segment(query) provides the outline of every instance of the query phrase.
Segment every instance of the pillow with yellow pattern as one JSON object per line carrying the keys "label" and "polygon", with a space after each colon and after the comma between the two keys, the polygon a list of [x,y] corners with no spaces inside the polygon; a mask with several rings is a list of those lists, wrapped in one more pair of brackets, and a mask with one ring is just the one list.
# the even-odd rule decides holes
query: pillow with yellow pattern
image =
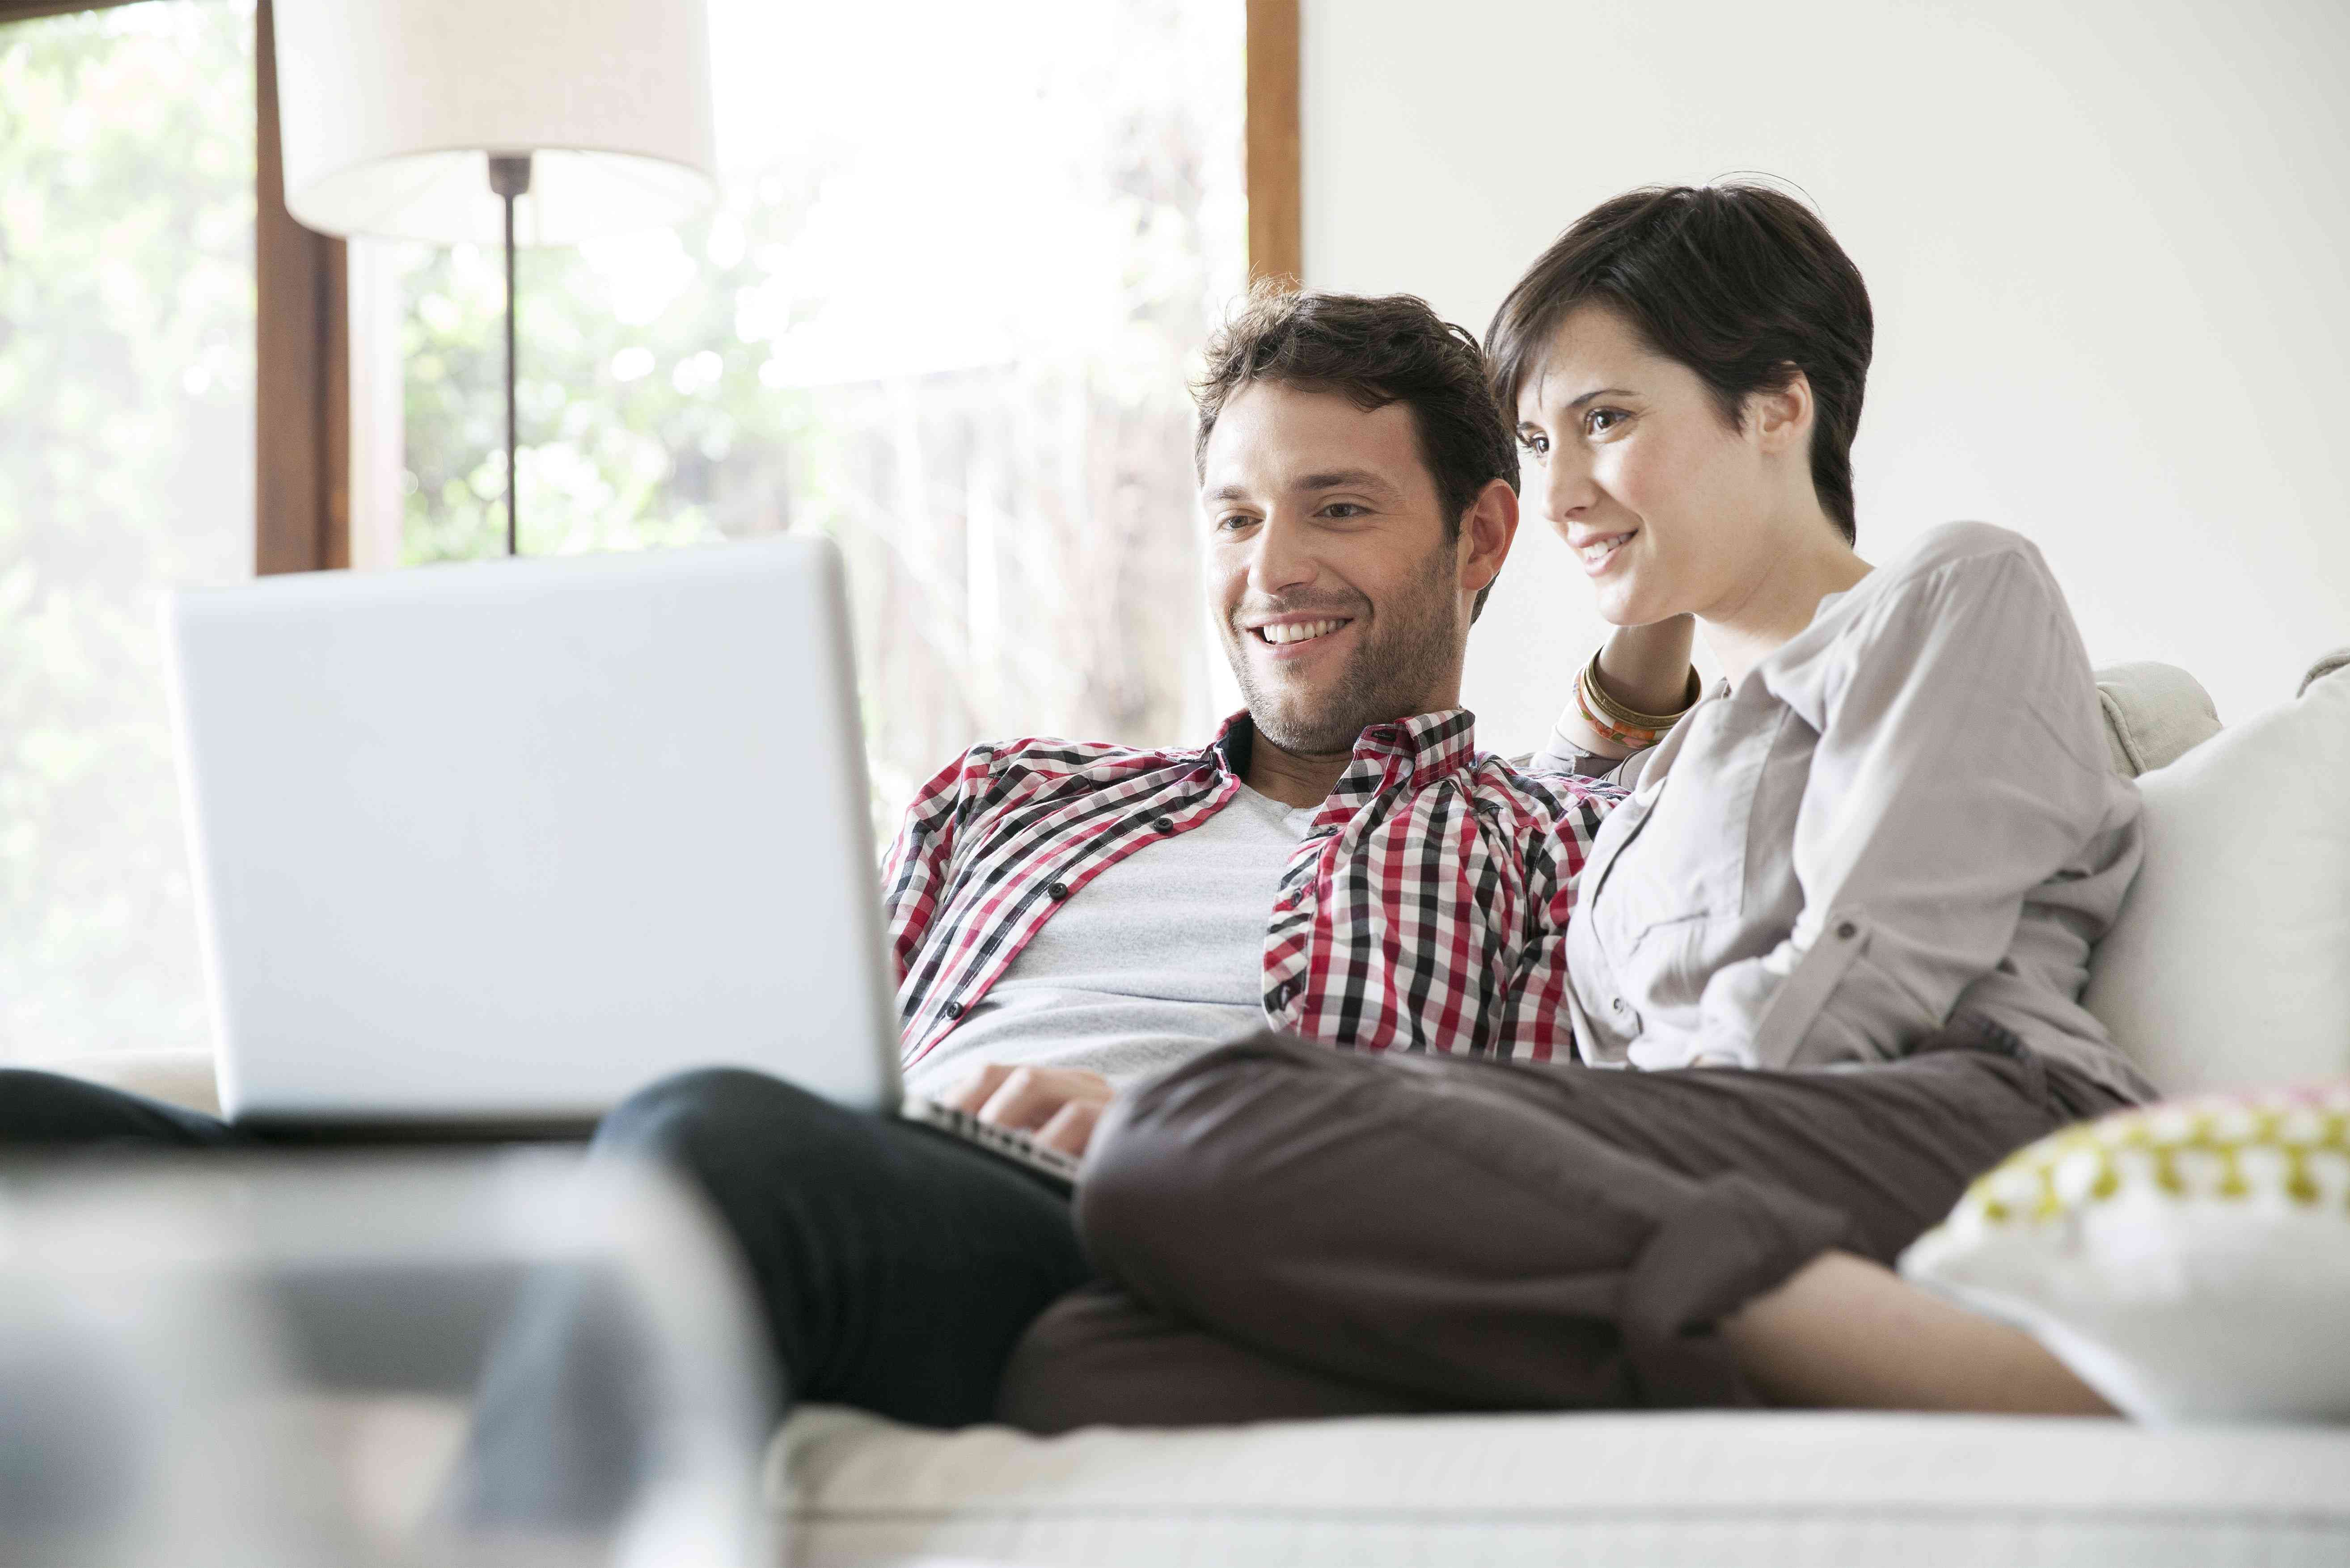
{"label": "pillow with yellow pattern", "polygon": [[2350,1078],[2293,1088],[2235,1091],[2134,1108],[2062,1130],[2019,1150],[1975,1182],[1944,1222],[1912,1243],[1898,1261],[1904,1277],[1976,1310],[2022,1325],[2116,1408],[2145,1421],[2350,1419]]}

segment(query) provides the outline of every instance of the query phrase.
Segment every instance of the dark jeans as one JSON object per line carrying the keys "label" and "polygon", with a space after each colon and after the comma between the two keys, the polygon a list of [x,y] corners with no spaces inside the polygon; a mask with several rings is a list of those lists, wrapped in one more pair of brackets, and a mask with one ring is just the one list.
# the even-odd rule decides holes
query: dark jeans
{"label": "dark jeans", "polygon": [[0,1149],[30,1152],[119,1149],[123,1150],[243,1147],[252,1141],[218,1118],[67,1076],[26,1069],[0,1069]]}

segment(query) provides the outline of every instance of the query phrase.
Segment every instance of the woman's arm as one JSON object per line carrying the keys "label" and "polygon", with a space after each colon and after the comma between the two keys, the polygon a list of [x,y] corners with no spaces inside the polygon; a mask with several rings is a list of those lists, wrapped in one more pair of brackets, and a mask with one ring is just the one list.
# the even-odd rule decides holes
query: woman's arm
{"label": "woman's arm", "polygon": [[[1664,729],[1693,702],[1696,676],[1690,659],[1695,618],[1686,614],[1647,625],[1617,628],[1595,659],[1605,699],[1616,705],[1664,722],[1650,728]],[[1527,761],[1530,771],[1585,776],[1629,789],[1637,785],[1644,760],[1655,742],[1634,743],[1598,726],[1586,713],[1586,694],[1580,689],[1594,667],[1586,664],[1573,677],[1575,685],[1546,745]]]}
{"label": "woman's arm", "polygon": [[[1643,714],[1677,714],[1688,706],[1695,618],[1685,614],[1647,625],[1618,628],[1609,635],[1598,655],[1597,667],[1606,695],[1626,709]],[[1620,760],[1639,750],[1600,731],[1583,716],[1577,704],[1570,701],[1558,723],[1551,752]]]}

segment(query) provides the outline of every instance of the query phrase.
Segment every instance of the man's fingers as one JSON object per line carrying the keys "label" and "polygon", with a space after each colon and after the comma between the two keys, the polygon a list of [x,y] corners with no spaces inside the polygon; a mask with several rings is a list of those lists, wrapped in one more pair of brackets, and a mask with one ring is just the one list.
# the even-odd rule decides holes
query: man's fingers
{"label": "man's fingers", "polygon": [[1069,1099],[1069,1087],[1031,1069],[1022,1068],[1012,1071],[976,1112],[982,1120],[1012,1128],[1034,1129],[1042,1126]]}
{"label": "man's fingers", "polygon": [[1072,1100],[1066,1104],[1046,1121],[1035,1136],[1036,1143],[1076,1156],[1084,1155],[1107,1102],[1092,1100]]}
{"label": "man's fingers", "polygon": [[945,1095],[940,1102],[951,1108],[978,1116],[990,1099],[1018,1069],[1001,1064],[983,1064]]}

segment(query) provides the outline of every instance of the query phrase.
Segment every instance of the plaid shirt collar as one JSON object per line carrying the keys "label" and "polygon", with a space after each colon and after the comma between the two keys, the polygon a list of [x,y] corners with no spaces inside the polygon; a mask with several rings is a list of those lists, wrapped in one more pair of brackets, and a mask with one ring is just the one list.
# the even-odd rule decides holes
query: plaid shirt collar
{"label": "plaid shirt collar", "polygon": [[[1360,732],[1347,765],[1322,807],[1324,817],[1348,815],[1383,790],[1404,782],[1418,789],[1470,766],[1477,758],[1473,712],[1456,707],[1368,726]],[[1244,782],[1252,760],[1256,733],[1252,715],[1245,709],[1224,720],[1216,737],[1202,754],[1230,778]]]}

